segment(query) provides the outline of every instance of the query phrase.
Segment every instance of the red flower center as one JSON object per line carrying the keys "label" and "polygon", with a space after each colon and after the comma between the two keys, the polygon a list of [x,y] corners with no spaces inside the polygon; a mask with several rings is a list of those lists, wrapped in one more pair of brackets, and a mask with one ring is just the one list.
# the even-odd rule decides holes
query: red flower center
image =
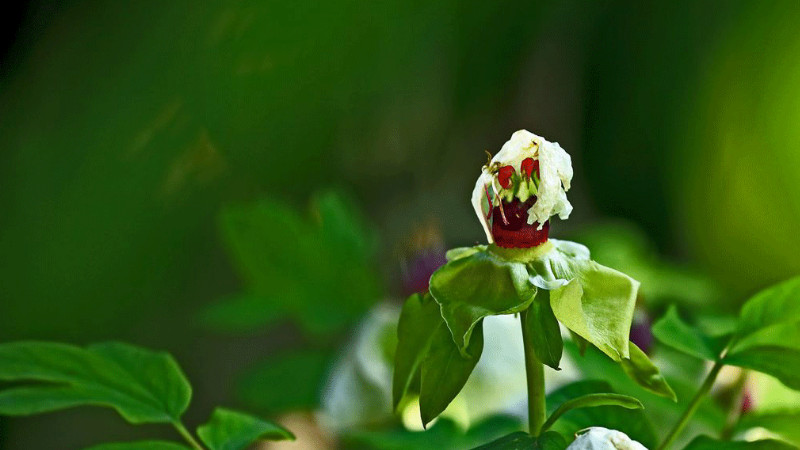
{"label": "red flower center", "polygon": [[528,248],[540,245],[547,241],[549,232],[549,221],[544,223],[542,229],[538,231],[539,222],[528,225],[528,211],[537,199],[534,195],[524,203],[515,198],[512,202],[502,201],[502,207],[494,207],[492,211],[492,235],[496,244],[501,247],[510,248]]}
{"label": "red flower center", "polygon": [[503,189],[507,189],[511,187],[511,178],[515,171],[513,167],[509,165],[500,168],[498,172],[498,180]]}

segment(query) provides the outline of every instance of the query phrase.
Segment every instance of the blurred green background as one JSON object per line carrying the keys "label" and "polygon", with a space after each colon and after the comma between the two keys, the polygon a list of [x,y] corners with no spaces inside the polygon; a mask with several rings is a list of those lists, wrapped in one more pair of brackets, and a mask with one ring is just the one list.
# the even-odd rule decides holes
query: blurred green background
{"label": "blurred green background", "polygon": [[[201,419],[211,404],[245,402],[267,414],[313,409],[318,401],[318,381],[369,306],[407,295],[409,261],[431,249],[472,244],[485,239],[468,201],[486,149],[495,153],[515,129],[525,128],[559,143],[572,155],[576,176],[569,196],[576,208],[570,221],[554,223],[552,236],[575,236],[606,222],[625,223],[650,252],[710,278],[722,294],[695,299],[692,308],[733,312],[755,290],[800,272],[800,11],[799,2],[666,2],[658,6],[626,2],[477,2],[97,1],[32,1],[10,24],[0,75],[0,340],[53,339],[79,343],[113,339],[171,351],[196,385],[189,421]],[[0,448],[74,448],[139,433],[108,412],[83,409],[25,419],[0,419]],[[655,275],[660,290],[670,292],[670,281]],[[284,396],[262,388],[265,383],[292,393]]]}

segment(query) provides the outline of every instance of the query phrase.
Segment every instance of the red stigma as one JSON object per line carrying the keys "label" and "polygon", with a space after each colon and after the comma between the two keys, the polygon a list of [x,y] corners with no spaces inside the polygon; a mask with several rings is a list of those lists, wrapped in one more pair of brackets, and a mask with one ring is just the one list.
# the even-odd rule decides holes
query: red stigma
{"label": "red stigma", "polygon": [[540,176],[539,167],[539,160],[535,160],[531,157],[524,159],[521,163],[521,170],[529,179],[534,171],[535,171],[538,178]]}

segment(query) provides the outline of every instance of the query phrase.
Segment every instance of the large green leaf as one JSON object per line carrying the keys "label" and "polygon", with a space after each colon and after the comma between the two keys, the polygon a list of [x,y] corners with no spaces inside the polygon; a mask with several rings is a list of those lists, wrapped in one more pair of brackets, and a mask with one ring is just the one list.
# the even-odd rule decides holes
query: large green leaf
{"label": "large green leaf", "polygon": [[461,353],[453,341],[451,334],[445,324],[441,323],[436,329],[431,339],[430,347],[421,367],[420,390],[420,414],[422,423],[426,425],[443,411],[462,389],[480,358],[483,348],[483,334],[482,321],[475,328],[473,336],[466,350],[467,357]]}
{"label": "large green leaf", "polygon": [[185,445],[168,441],[136,441],[130,442],[108,443],[99,444],[85,449],[86,450],[190,450],[190,448]]}
{"label": "large green leaf", "polygon": [[763,428],[800,447],[800,427],[797,426],[800,422],[800,412],[796,411],[782,411],[780,412],[749,412],[741,417],[736,426],[736,432],[744,432],[752,428]]}
{"label": "large green leaf", "polygon": [[576,278],[563,287],[551,291],[550,302],[556,318],[569,329],[584,338],[616,361],[629,357],[628,339],[639,283],[622,273],[588,260],[581,267]]}
{"label": "large green leaf", "polygon": [[[580,430],[594,426],[599,426],[620,431],[649,448],[655,445],[657,438],[652,425],[642,409],[627,409],[614,406],[599,406],[590,408],[573,409],[567,412],[550,428],[565,436],[570,436]],[[547,396],[548,414],[553,414],[557,406],[576,398],[591,394],[615,392],[607,382],[595,380],[589,380],[572,383],[556,390]]]}
{"label": "large green leaf", "polygon": [[533,258],[525,258],[528,266],[532,283],[541,289],[553,290],[564,286],[577,277],[583,265],[590,261],[590,251],[584,246],[574,242],[551,239],[546,243],[542,245],[543,250],[534,250]]}
{"label": "large green leaf", "polygon": [[547,431],[537,438],[532,437],[529,433],[519,432],[512,433],[489,443],[474,448],[473,450],[563,450],[567,448],[567,444],[564,438],[559,434],[552,431]]}
{"label": "large green leaf", "polygon": [[763,346],[761,347],[751,347],[733,353],[726,356],[722,361],[726,364],[743,367],[765,373],[778,379],[785,385],[791,389],[800,390],[800,350],[790,348],[774,346]]}
{"label": "large green leaf", "polygon": [[550,306],[549,292],[543,289],[537,293],[535,299],[528,308],[528,309],[521,313],[527,315],[527,319],[523,323],[527,325],[526,335],[532,340],[534,350],[538,358],[546,365],[554,369],[559,370],[559,364],[562,356],[563,348],[563,342],[559,324]]}
{"label": "large green leaf", "polygon": [[177,421],[188,406],[191,396],[191,387],[178,365],[169,354],[147,350],[123,343],[102,343],[83,348],[64,344],[40,342],[14,342],[0,345],[0,380],[11,381],[15,385],[0,392],[0,414],[13,415],[28,415],[84,405],[93,405],[111,407],[130,423],[172,423]]}
{"label": "large green leaf", "polygon": [[212,450],[244,450],[256,442],[263,440],[294,440],[294,435],[283,427],[272,422],[243,413],[223,408],[215,408],[209,421],[197,428],[197,433],[200,439]]}
{"label": "large green leaf", "polygon": [[796,447],[785,442],[773,439],[769,439],[754,441],[722,441],[711,438],[707,436],[699,436],[690,442],[683,450],[796,450]]}
{"label": "large green leaf", "polygon": [[661,342],[685,353],[707,360],[716,360],[721,349],[710,337],[704,335],[695,327],[691,327],[681,320],[675,307],[671,306],[665,315],[654,324],[652,328],[653,335]]}
{"label": "large green leaf", "polygon": [[654,365],[643,351],[631,341],[629,347],[630,358],[621,360],[620,364],[625,373],[640,386],[654,393],[677,402],[676,394],[666,381],[658,368]]}
{"label": "large green leaf", "polygon": [[773,286],[759,292],[745,303],[740,314],[740,337],[773,325],[789,322],[800,322],[800,277],[796,277]]}
{"label": "large green leaf", "polygon": [[395,410],[408,390],[414,378],[418,373],[422,362],[426,357],[433,337],[443,323],[438,304],[428,295],[414,294],[405,301],[398,324],[398,343],[396,348],[392,387],[393,403]]}
{"label": "large green leaf", "polygon": [[449,262],[437,270],[432,276],[430,282],[430,293],[441,306],[441,313],[460,351],[465,355],[474,326],[483,318],[490,315],[511,314],[522,311],[532,302],[537,288],[530,283],[527,269],[523,263],[508,261],[489,251],[482,251]]}
{"label": "large green leaf", "polygon": [[547,430],[564,414],[574,409],[604,406],[615,406],[630,409],[643,409],[644,407],[639,400],[633,397],[625,395],[609,393],[593,393],[570,399],[558,406],[548,418],[542,427],[543,430]]}

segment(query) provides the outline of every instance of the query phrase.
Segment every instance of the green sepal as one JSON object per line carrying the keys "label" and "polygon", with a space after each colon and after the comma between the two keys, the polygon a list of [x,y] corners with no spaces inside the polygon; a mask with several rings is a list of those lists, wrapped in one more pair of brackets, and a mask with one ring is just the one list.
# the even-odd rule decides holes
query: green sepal
{"label": "green sepal", "polygon": [[489,251],[478,251],[468,256],[462,257],[449,262],[437,270],[432,276],[430,282],[430,293],[441,307],[441,313],[463,357],[469,357],[468,347],[474,326],[485,316],[517,313],[526,309],[534,299],[537,289],[529,280],[528,271],[523,263],[506,260]]}

